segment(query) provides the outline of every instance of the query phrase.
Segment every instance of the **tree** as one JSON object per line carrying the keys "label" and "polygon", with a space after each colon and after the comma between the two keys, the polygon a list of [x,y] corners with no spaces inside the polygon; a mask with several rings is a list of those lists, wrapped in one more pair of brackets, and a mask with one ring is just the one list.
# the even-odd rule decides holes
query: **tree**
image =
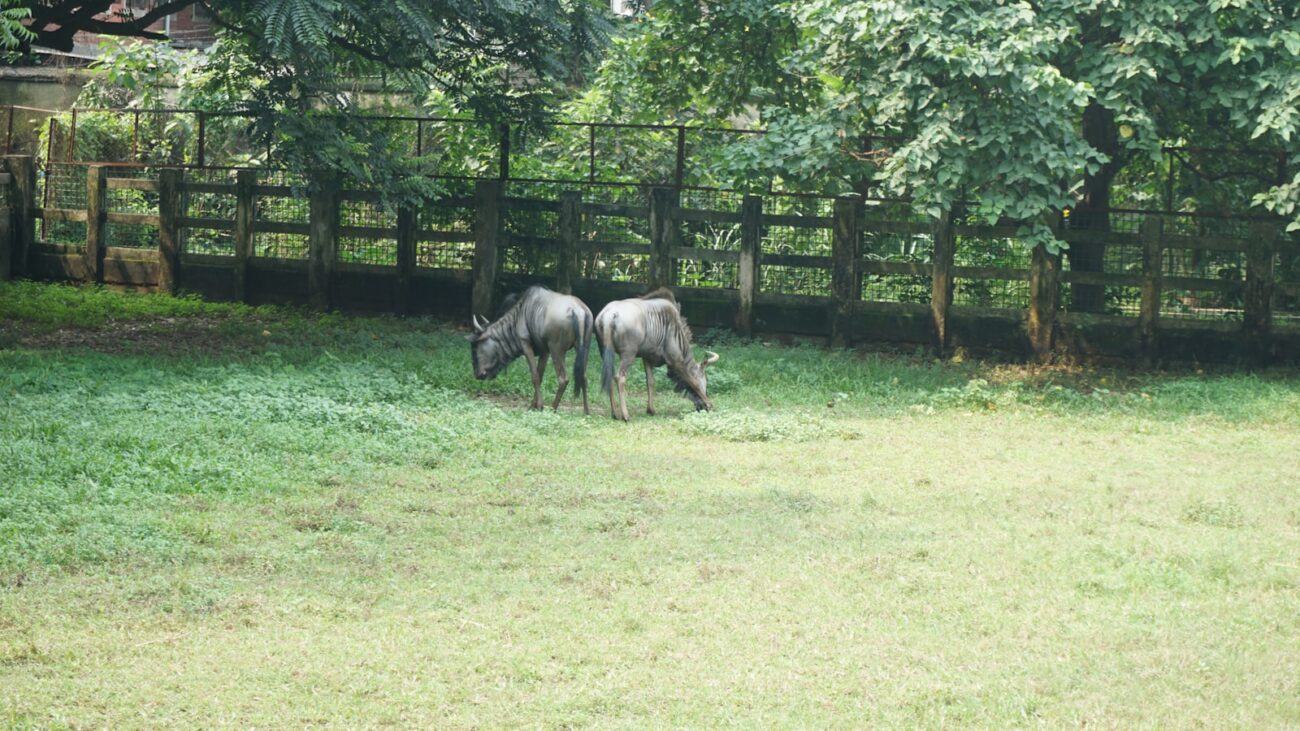
{"label": "tree", "polygon": [[[908,194],[933,215],[965,198],[980,219],[1038,221],[1043,210],[1076,206],[1082,225],[1107,229],[1111,190],[1117,174],[1131,161],[1156,158],[1165,142],[1183,140],[1238,146],[1278,146],[1296,155],[1300,121],[1300,4],[1283,0],[1047,0],[1008,2],[993,0],[803,0],[706,3],[699,0],[661,0],[640,17],[629,37],[618,42],[605,71],[627,107],[723,120],[745,113],[758,114],[769,134],[733,154],[738,170],[798,181],[836,179],[847,188],[860,190],[868,184]],[[1275,185],[1256,202],[1299,219],[1300,176],[1288,186]],[[1075,269],[1099,269],[1102,251],[1080,245],[1069,252]],[[1078,309],[1099,309],[1100,288],[1074,287]],[[1051,241],[1044,226],[1032,226],[1028,241]]]}
{"label": "tree", "polygon": [[[391,185],[414,171],[397,151],[401,142],[358,117],[363,105],[358,96],[344,92],[347,79],[374,79],[379,91],[423,99],[433,88],[458,101],[458,106],[483,118],[538,118],[602,47],[606,21],[597,0],[433,0],[419,3],[382,0],[204,0],[221,31],[221,40],[186,91],[190,100],[213,103],[213,111],[243,111],[251,115],[250,133],[279,152],[281,164],[302,170],[328,168],[344,172],[366,184]],[[10,47],[31,42],[67,48],[76,29],[153,39],[163,37],[146,29],[157,18],[192,4],[196,0],[171,0],[141,16],[111,23],[99,17],[109,0],[2,0]]]}

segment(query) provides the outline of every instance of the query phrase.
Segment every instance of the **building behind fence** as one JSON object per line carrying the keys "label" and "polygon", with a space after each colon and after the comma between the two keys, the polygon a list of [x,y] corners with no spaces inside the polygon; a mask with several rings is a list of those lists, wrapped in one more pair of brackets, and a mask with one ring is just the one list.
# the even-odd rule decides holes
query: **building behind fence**
{"label": "building behind fence", "polygon": [[[1056,215],[1049,220],[1059,239],[1073,246],[1104,247],[1100,271],[1072,271],[1068,260],[1024,245],[1017,227],[983,225],[955,210],[936,221],[918,214],[908,201],[773,192],[754,194],[708,187],[690,152],[726,131],[664,126],[576,124],[556,128],[582,151],[568,180],[539,180],[511,161],[509,128],[483,127],[478,169],[438,179],[445,194],[419,208],[387,208],[378,194],[324,179],[309,181],[281,171],[215,166],[212,130],[225,117],[195,113],[173,145],[155,146],[176,126],[137,111],[114,111],[131,132],[113,141],[128,158],[123,165],[77,162],[78,113],[71,113],[64,130],[50,116],[43,127],[27,124],[9,108],[6,158],[0,182],[9,214],[0,213],[0,275],[116,284],[249,302],[310,303],[317,306],[450,315],[489,314],[502,293],[534,282],[577,293],[593,307],[658,286],[673,286],[693,323],[752,333],[823,335],[837,343],[870,340],[1022,350],[1044,358],[1061,351],[1141,358],[1296,360],[1300,349],[1300,241],[1283,233],[1281,220],[1258,217],[1133,210],[1110,210],[1110,231],[1079,230]],[[598,134],[644,135],[647,148],[663,148],[662,165],[634,172],[597,157]],[[462,138],[440,138],[461,123],[425,118],[397,118],[413,126],[413,153],[422,156]],[[1102,311],[1075,311],[1074,287],[1104,293]],[[1261,175],[1285,174],[1267,155]],[[40,150],[22,129],[46,131]],[[642,183],[607,174],[640,172]],[[95,113],[80,111],[83,133]]]}

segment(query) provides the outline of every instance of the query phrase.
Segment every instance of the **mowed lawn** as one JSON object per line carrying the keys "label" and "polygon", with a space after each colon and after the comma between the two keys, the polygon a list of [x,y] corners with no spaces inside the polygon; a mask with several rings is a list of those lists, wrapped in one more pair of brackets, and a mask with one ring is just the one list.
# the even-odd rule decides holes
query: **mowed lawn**
{"label": "mowed lawn", "polygon": [[462,333],[436,321],[326,316],[44,285],[0,285],[0,728],[931,727],[1276,728],[1300,726],[1300,381],[1294,371],[1245,372],[1187,366],[1158,374],[1070,365],[1041,369],[973,360],[938,362],[925,354],[831,351],[696,333],[722,356],[710,384],[717,411],[698,415],[661,380],[657,416],[644,415],[644,387],[635,376],[633,422],[613,423],[595,377],[590,418],[568,398],[559,413],[524,411],[530,388],[522,361],[493,382],[474,382]]}

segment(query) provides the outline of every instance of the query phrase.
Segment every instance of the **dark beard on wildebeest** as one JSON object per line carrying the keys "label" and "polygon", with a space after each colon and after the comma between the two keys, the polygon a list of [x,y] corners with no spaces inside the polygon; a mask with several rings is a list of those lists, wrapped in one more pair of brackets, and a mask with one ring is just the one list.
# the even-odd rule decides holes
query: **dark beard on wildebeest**
{"label": "dark beard on wildebeest", "polygon": [[666,368],[669,380],[672,382],[675,391],[687,397],[693,403],[697,410],[703,410],[707,407],[705,402],[692,385],[671,367]]}
{"label": "dark beard on wildebeest", "polygon": [[508,367],[512,359],[508,358],[501,358],[486,371],[482,376],[478,376],[479,370],[479,355],[478,348],[471,346],[472,367],[477,379],[482,380],[487,380],[495,378]]}

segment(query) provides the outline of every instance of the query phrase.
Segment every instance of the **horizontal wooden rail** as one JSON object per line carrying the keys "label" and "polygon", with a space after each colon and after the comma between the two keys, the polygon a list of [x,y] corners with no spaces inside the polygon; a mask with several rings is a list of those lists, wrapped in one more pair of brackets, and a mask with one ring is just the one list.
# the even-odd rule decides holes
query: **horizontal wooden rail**
{"label": "horizontal wooden rail", "polygon": [[181,192],[187,193],[231,195],[236,195],[237,189],[236,184],[185,182],[181,186]]}
{"label": "horizontal wooden rail", "polygon": [[397,227],[350,226],[352,225],[345,225],[338,228],[338,235],[342,237],[370,239],[380,240],[385,239],[396,239],[398,232]]}
{"label": "horizontal wooden rail", "polygon": [[114,189],[125,189],[149,192],[159,192],[159,182],[156,180],[132,178],[122,178],[108,177],[106,181],[106,187],[111,190]]}
{"label": "horizontal wooden rail", "polygon": [[38,241],[33,244],[33,253],[37,254],[52,255],[75,255],[79,256],[83,253],[85,248],[83,244],[63,244],[51,242]]}
{"label": "horizontal wooden rail", "polygon": [[1090,285],[1139,287],[1142,283],[1144,278],[1142,274],[1132,273],[1116,273],[1067,270],[1060,273],[1061,282]]}
{"label": "horizontal wooden rail", "polygon": [[228,231],[233,231],[235,227],[235,222],[231,220],[207,217],[203,217],[182,216],[178,219],[181,228],[193,228]]}
{"label": "horizontal wooden rail", "polygon": [[699,209],[677,208],[674,215],[677,219],[683,221],[689,221],[724,224],[741,224],[741,213],[729,211],[716,211]]}
{"label": "horizontal wooden rail", "polygon": [[991,226],[986,225],[956,224],[952,227],[954,234],[960,238],[1004,239],[1019,238],[1023,236],[1018,226],[995,225]]}
{"label": "horizontal wooden rail", "polygon": [[263,220],[256,220],[253,225],[253,231],[260,233],[274,233],[296,235],[309,235],[310,231],[310,224],[306,223],[292,222],[286,222]]}
{"label": "horizontal wooden rail", "polygon": [[1237,290],[1243,287],[1245,283],[1241,280],[1232,280],[1192,277],[1185,277],[1163,276],[1162,281],[1164,289],[1179,289],[1203,291],[1217,291],[1221,292]]}
{"label": "horizontal wooden rail", "polygon": [[158,215],[109,211],[105,215],[105,220],[110,223],[133,225],[143,225],[156,227],[160,225],[160,218]]}
{"label": "horizontal wooden rail", "polygon": [[832,217],[777,214],[763,214],[761,221],[762,225],[767,226],[803,228],[830,228],[832,224]]}
{"label": "horizontal wooden rail", "polygon": [[374,203],[383,203],[384,197],[381,193],[372,191],[345,190],[340,192],[339,198],[343,201]]}
{"label": "horizontal wooden rail", "polygon": [[817,255],[789,254],[768,254],[764,253],[761,257],[762,266],[782,266],[807,268],[828,269],[832,268],[832,260],[829,256]]}
{"label": "horizontal wooden rail", "polygon": [[510,210],[544,212],[559,212],[560,206],[559,201],[550,201],[538,199],[511,197],[507,197],[503,199],[503,207]]}
{"label": "horizontal wooden rail", "polygon": [[136,262],[156,262],[158,258],[158,251],[154,248],[107,246],[105,250],[105,259]]}
{"label": "horizontal wooden rail", "polygon": [[1234,238],[1219,236],[1196,236],[1166,233],[1163,238],[1164,248],[1189,249],[1237,252],[1243,252],[1247,250],[1249,243],[1247,239]]}
{"label": "horizontal wooden rail", "polygon": [[869,274],[896,275],[904,275],[929,277],[933,266],[929,263],[911,262],[902,262],[875,260],[868,259],[860,262],[859,266],[861,272]]}
{"label": "horizontal wooden rail", "polygon": [[621,204],[599,203],[582,203],[579,208],[584,214],[595,216],[638,218],[647,218],[649,214],[649,208],[645,206],[640,206]]}
{"label": "horizontal wooden rail", "polygon": [[1064,229],[1058,233],[1060,239],[1070,244],[1090,244],[1128,246],[1140,245],[1141,241],[1139,235],[1131,232],[1113,231],[1097,231],[1081,229]]}
{"label": "horizontal wooden rail", "polygon": [[740,259],[740,252],[732,250],[722,250],[692,247],[678,246],[671,248],[672,256],[678,259],[719,263],[738,263]]}
{"label": "horizontal wooden rail", "polygon": [[598,240],[579,241],[576,246],[577,251],[595,253],[618,254],[647,255],[651,254],[651,247],[645,244],[639,244],[623,242],[615,242]]}
{"label": "horizontal wooden rail", "polygon": [[933,224],[901,221],[882,221],[869,219],[862,222],[863,233],[868,235],[875,234],[888,234],[909,235],[930,237],[933,228]]}
{"label": "horizontal wooden rail", "polygon": [[761,291],[756,294],[756,303],[762,305],[770,305],[798,307],[802,306],[825,307],[830,305],[832,301],[831,296],[790,294]]}
{"label": "horizontal wooden rail", "polygon": [[465,232],[449,231],[423,230],[416,233],[416,241],[450,243],[472,243],[475,239],[474,233],[470,231]]}
{"label": "horizontal wooden rail", "polygon": [[509,245],[516,248],[521,248],[536,247],[545,250],[558,249],[561,244],[561,240],[554,237],[537,236],[511,233],[509,236]]}
{"label": "horizontal wooden rail", "polygon": [[1028,281],[1030,277],[1029,269],[1015,269],[995,267],[954,266],[952,271],[955,279],[972,279],[1018,281]]}
{"label": "horizontal wooden rail", "polygon": [[253,194],[259,196],[292,198],[307,199],[306,190],[303,188],[296,188],[289,186],[256,184],[252,186]]}
{"label": "horizontal wooden rail", "polygon": [[33,210],[33,214],[35,218],[42,219],[48,222],[86,222],[88,219],[87,211],[83,209],[38,208]]}

